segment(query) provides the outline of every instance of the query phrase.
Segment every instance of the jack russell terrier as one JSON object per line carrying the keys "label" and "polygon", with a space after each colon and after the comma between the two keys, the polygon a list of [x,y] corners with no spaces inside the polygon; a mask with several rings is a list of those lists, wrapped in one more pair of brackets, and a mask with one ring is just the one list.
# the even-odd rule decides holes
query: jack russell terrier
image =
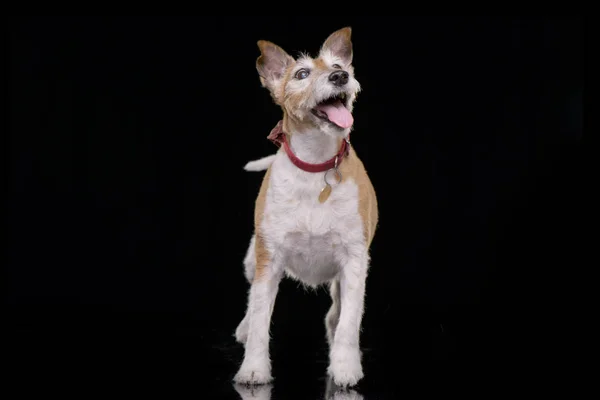
{"label": "jack russell terrier", "polygon": [[250,284],[246,314],[234,333],[237,341],[245,345],[244,359],[234,379],[238,384],[264,384],[272,380],[269,350],[269,326],[279,283],[284,274],[311,287],[328,284],[333,304],[324,319],[330,351],[327,373],[337,386],[354,386],[363,376],[359,339],[364,308],[365,285],[370,261],[369,251],[379,219],[375,191],[362,163],[348,140],[353,124],[352,110],[360,85],[353,75],[351,29],[347,27],[330,34],[322,46],[316,59],[304,54],[296,60],[278,46],[268,41],[257,41],[260,52],[256,65],[261,84],[268,89],[275,103],[282,108],[283,117],[268,137],[280,148],[276,154],[245,164],[248,171],[266,171],[255,205],[254,232],[244,259],[245,276]]}

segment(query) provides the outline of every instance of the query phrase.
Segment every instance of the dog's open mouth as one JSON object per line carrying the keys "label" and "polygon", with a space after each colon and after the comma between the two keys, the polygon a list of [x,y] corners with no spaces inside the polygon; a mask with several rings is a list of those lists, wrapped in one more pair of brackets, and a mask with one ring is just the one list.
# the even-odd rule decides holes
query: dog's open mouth
{"label": "dog's open mouth", "polygon": [[316,107],[312,109],[312,113],[319,118],[329,122],[343,129],[351,127],[353,123],[353,116],[347,108],[348,100],[346,93],[340,93],[329,98],[319,103]]}

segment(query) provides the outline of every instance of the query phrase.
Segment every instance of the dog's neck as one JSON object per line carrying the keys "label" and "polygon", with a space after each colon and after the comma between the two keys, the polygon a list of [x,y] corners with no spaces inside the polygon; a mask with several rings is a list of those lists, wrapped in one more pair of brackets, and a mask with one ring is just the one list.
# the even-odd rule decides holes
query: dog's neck
{"label": "dog's neck", "polygon": [[290,147],[293,153],[301,160],[308,163],[317,164],[322,163],[331,159],[339,152],[342,142],[342,138],[333,137],[323,132],[316,127],[299,126],[289,120],[284,122],[285,131],[289,138]]}

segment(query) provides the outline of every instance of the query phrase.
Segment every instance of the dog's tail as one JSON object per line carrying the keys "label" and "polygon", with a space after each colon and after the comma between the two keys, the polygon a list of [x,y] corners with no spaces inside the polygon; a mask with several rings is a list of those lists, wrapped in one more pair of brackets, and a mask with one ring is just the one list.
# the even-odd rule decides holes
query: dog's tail
{"label": "dog's tail", "polygon": [[268,169],[269,167],[273,162],[276,156],[274,153],[273,155],[267,156],[260,159],[248,162],[243,168],[247,171],[262,171]]}

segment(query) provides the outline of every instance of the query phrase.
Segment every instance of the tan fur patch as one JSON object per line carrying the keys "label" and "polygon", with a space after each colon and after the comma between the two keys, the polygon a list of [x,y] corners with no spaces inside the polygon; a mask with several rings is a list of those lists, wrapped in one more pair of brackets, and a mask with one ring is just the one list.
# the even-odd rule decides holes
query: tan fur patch
{"label": "tan fur patch", "polygon": [[342,177],[342,181],[352,178],[357,183],[359,199],[358,210],[362,220],[365,238],[368,247],[370,245],[374,236],[378,221],[378,209],[377,200],[374,188],[367,174],[362,162],[358,157],[353,148],[351,147],[348,157],[344,158],[339,167]]}
{"label": "tan fur patch", "polygon": [[[300,92],[289,95],[287,97],[285,100],[284,107],[287,110],[295,110],[300,109],[303,104],[308,101],[308,100],[312,95],[312,90],[305,90]],[[283,89],[285,85],[282,85],[282,94],[284,89]]]}
{"label": "tan fur patch", "polygon": [[292,72],[296,64],[295,61],[286,69],[283,76],[282,83],[278,88],[277,91],[277,101],[278,105],[283,106],[284,106],[285,96],[285,87],[287,83],[291,79],[292,75]]}
{"label": "tan fur patch", "polygon": [[328,67],[322,58],[318,58],[314,60],[314,65],[316,69],[325,70],[329,69],[328,68]]}
{"label": "tan fur patch", "polygon": [[313,123],[308,119],[301,121],[294,117],[286,111],[284,109],[283,114],[283,129],[287,136],[288,134],[288,141],[290,134],[287,132],[296,132],[300,134],[305,131],[310,129],[310,128],[314,127]]}
{"label": "tan fur patch", "polygon": [[257,280],[263,277],[271,257],[266,247],[263,235],[261,231],[261,223],[263,219],[266,200],[266,196],[271,172],[271,167],[269,167],[265,174],[256,200],[254,221],[255,229],[255,249],[256,263],[254,279]]}

